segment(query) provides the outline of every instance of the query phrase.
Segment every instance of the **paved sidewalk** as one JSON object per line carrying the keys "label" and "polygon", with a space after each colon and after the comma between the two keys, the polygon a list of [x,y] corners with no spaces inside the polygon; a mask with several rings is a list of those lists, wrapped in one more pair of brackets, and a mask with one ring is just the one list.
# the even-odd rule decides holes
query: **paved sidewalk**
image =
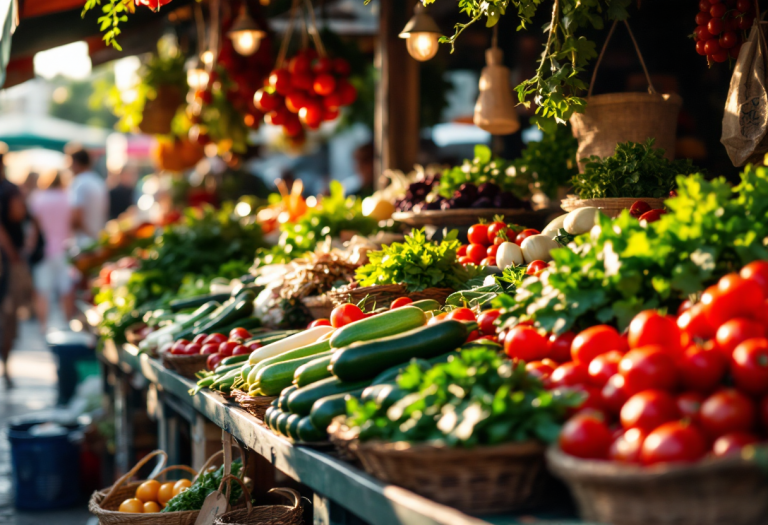
{"label": "paved sidewalk", "polygon": [[97,520],[90,515],[85,505],[64,511],[40,512],[19,512],[13,506],[13,488],[11,484],[11,472],[10,449],[4,429],[9,418],[29,412],[54,407],[56,399],[56,372],[54,359],[38,329],[37,322],[20,323],[20,334],[10,360],[10,369],[15,387],[8,392],[0,381],[0,525],[96,525]]}

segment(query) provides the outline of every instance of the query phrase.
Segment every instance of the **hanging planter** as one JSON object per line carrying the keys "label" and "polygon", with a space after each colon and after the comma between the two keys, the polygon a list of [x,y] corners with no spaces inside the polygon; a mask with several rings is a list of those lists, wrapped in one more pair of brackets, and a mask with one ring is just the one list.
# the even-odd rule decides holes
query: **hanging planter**
{"label": "hanging planter", "polygon": [[142,119],[138,126],[143,133],[157,135],[165,135],[171,133],[171,124],[178,108],[183,102],[182,94],[178,87],[171,85],[162,85],[157,87],[157,96],[153,99],[147,99],[142,110]]}

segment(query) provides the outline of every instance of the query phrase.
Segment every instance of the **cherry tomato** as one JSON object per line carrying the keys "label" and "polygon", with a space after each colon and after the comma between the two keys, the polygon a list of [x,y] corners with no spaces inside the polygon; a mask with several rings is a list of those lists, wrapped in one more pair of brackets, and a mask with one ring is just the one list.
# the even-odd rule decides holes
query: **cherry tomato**
{"label": "cherry tomato", "polygon": [[345,106],[351,105],[357,98],[357,89],[348,82],[342,79],[337,82],[337,91],[341,98],[342,105]]}
{"label": "cherry tomato", "polygon": [[741,318],[737,318],[727,321],[718,328],[716,335],[717,348],[728,360],[737,346],[746,340],[765,336],[765,328],[757,322],[749,319]]}
{"label": "cherry tomato", "polygon": [[750,432],[754,426],[756,418],[756,408],[754,402],[748,397],[734,389],[723,389],[708,397],[701,406],[700,413],[700,421],[703,429],[713,440],[728,433],[739,431]]}
{"label": "cherry tomato", "polygon": [[714,338],[716,330],[708,322],[704,304],[697,303],[687,310],[681,313],[677,320],[677,324],[682,332],[682,338],[684,347],[695,341],[700,340],[709,340]]}
{"label": "cherry tomato", "polygon": [[487,249],[486,253],[489,258],[495,258],[498,251],[500,245],[492,245],[487,248]]}
{"label": "cherry tomato", "polygon": [[705,439],[701,432],[693,425],[683,422],[668,422],[648,434],[643,443],[640,455],[641,464],[648,465],[667,463],[694,462],[700,459],[705,455],[707,448]]}
{"label": "cherry tomato", "polygon": [[206,366],[209,371],[214,371],[218,367],[222,360],[228,357],[219,353],[210,355],[207,359]]}
{"label": "cherry tomato", "polygon": [[232,351],[233,356],[250,354],[251,350],[246,346],[242,344],[237,344]]}
{"label": "cherry tomato", "polygon": [[290,91],[292,86],[291,81],[291,73],[286,69],[278,69],[272,71],[268,79],[270,87],[273,87],[276,92],[281,95],[287,95]]}
{"label": "cherry tomato", "polygon": [[768,298],[768,261],[755,261],[750,263],[742,268],[739,274],[742,278],[757,284],[760,288],[764,296]]}
{"label": "cherry tomato", "polygon": [[707,350],[697,346],[692,346],[685,350],[678,364],[681,382],[688,389],[694,390],[698,392],[708,393],[715,389],[720,383],[728,367],[728,362],[718,350]]}
{"label": "cherry tomato", "polygon": [[739,41],[739,37],[737,35],[734,31],[724,31],[720,36],[719,41],[718,39],[719,44],[722,49],[730,49],[737,45]]}
{"label": "cherry tomato", "polygon": [[[512,229],[507,228],[507,226],[504,222],[500,221],[496,221],[488,225],[487,235],[489,243],[494,244],[500,233],[504,232],[506,234],[507,238],[514,233]],[[502,241],[504,240],[502,237]]]}
{"label": "cherry tomato", "polygon": [[360,308],[353,304],[346,304],[335,307],[331,314],[331,323],[334,328],[340,328],[356,321],[362,320],[365,316]]}
{"label": "cherry tomato", "polygon": [[335,91],[336,87],[336,80],[334,76],[330,74],[324,73],[325,74],[320,74],[315,77],[313,85],[313,91],[317,94],[321,96],[325,96],[329,95]]}
{"label": "cherry tomato", "polygon": [[251,336],[250,332],[243,328],[239,327],[231,330],[229,334],[229,340],[248,340]]}
{"label": "cherry tomato", "polygon": [[638,218],[644,214],[652,209],[650,205],[644,201],[638,200],[631,205],[629,212],[633,217]]}
{"label": "cherry tomato", "polygon": [[539,379],[546,387],[549,382],[548,380],[555,368],[551,363],[547,363],[543,361],[531,361],[526,364],[525,369],[530,375]]}
{"label": "cherry tomato", "polygon": [[[719,35],[724,29],[724,23],[722,19],[718,18],[712,18],[707,24],[707,28],[710,33],[714,35]],[[711,40],[710,42],[717,44],[717,41]],[[719,53],[719,43],[718,45],[718,51]]]}
{"label": "cherry tomato", "polygon": [[[722,51],[716,38],[716,33],[714,38],[710,39],[705,42],[705,50],[708,55],[713,55]],[[708,30],[711,32],[709,25],[708,26]]]}
{"label": "cherry tomato", "polygon": [[714,20],[714,18],[721,18],[726,14],[727,8],[725,4],[720,3],[712,6],[710,10],[710,14]]}
{"label": "cherry tomato", "polygon": [[351,69],[349,63],[345,59],[341,58],[334,58],[333,61],[333,71],[338,75],[345,77],[350,75]]}
{"label": "cherry tomato", "polygon": [[213,333],[206,338],[203,342],[205,344],[220,344],[227,341],[227,337],[223,334],[219,333]]}
{"label": "cherry tomato", "polygon": [[219,345],[221,344],[210,343],[208,344],[204,344],[201,348],[200,354],[206,355],[210,355],[218,353]]}
{"label": "cherry tomato", "polygon": [[744,14],[752,9],[752,0],[737,0],[736,5],[736,9]]}
{"label": "cherry tomato", "polygon": [[496,335],[497,327],[494,323],[497,320],[501,313],[499,309],[493,309],[482,312],[478,318],[478,322],[479,328],[482,333],[486,335]]}
{"label": "cherry tomato", "polygon": [[570,390],[578,392],[583,395],[583,399],[580,405],[575,410],[571,408],[569,415],[588,411],[600,413],[607,421],[604,410],[605,408],[602,400],[600,388],[589,385],[581,385],[564,387],[565,390]]}
{"label": "cherry tomato", "polygon": [[533,235],[537,235],[541,233],[535,229],[525,229],[516,235],[514,241],[516,245],[521,245],[524,240]]}
{"label": "cherry tomato", "polygon": [[462,308],[457,308],[451,311],[447,314],[446,319],[452,319],[462,321],[475,321],[476,317],[473,311],[469,308],[461,307]]}
{"label": "cherry tomato", "polygon": [[456,256],[459,258],[466,256],[468,247],[468,245],[463,245],[458,248]]}
{"label": "cherry tomato", "polygon": [[608,454],[608,450],[612,441],[611,433],[604,421],[592,414],[584,413],[573,417],[566,422],[561,431],[558,442],[562,451],[567,454],[586,459],[605,459]]}
{"label": "cherry tomato", "polygon": [[252,352],[258,349],[263,347],[263,344],[257,341],[253,341],[251,342],[250,342],[245,345],[251,353]]}
{"label": "cherry tomato", "polygon": [[202,345],[201,345],[197,343],[191,343],[185,347],[183,354],[186,355],[198,355],[201,353]]}
{"label": "cherry tomato", "polygon": [[732,432],[724,435],[715,440],[712,449],[714,456],[719,457],[723,457],[731,455],[738,455],[745,446],[756,443],[760,440],[754,434],[746,432]]}
{"label": "cherry tomato", "polygon": [[205,334],[198,334],[193,338],[192,342],[195,343],[200,344],[202,345],[207,337],[207,335]]}
{"label": "cherry tomato", "polygon": [[619,363],[623,357],[622,353],[614,350],[598,356],[591,361],[588,367],[588,372],[590,376],[592,384],[600,388],[604,387],[610,378],[618,372]]}
{"label": "cherry tomato", "polygon": [[173,354],[184,355],[186,346],[191,343],[185,339],[181,339],[174,342],[171,348],[171,353]]}
{"label": "cherry tomato", "polygon": [[681,417],[695,423],[698,422],[701,405],[704,401],[704,396],[698,392],[685,392],[676,396],[676,404]]}
{"label": "cherry tomato", "polygon": [[736,274],[729,274],[720,279],[717,285],[707,288],[703,294],[701,301],[705,309],[705,314],[710,325],[715,328],[719,328],[724,322],[737,317],[750,317],[753,311],[763,306],[765,300],[759,287],[754,286],[752,282],[742,278]]}
{"label": "cherry tomato", "polygon": [[312,68],[313,72],[317,74],[329,73],[333,68],[333,63],[331,59],[323,57],[318,59],[313,65]]}
{"label": "cherry tomato", "polygon": [[620,414],[621,423],[624,428],[639,428],[645,432],[649,432],[664,423],[678,419],[680,415],[675,399],[671,394],[660,390],[644,390],[630,397],[621,409]]}
{"label": "cherry tomato", "polygon": [[232,341],[227,341],[220,344],[219,347],[219,353],[226,357],[233,355],[234,349],[239,343]]}
{"label": "cherry tomato", "polygon": [[569,331],[558,335],[552,334],[549,338],[550,347],[549,354],[550,358],[559,363],[563,363],[571,360],[571,345],[576,336],[573,332]]}
{"label": "cherry tomato", "polygon": [[704,25],[699,25],[695,31],[697,35],[699,41],[705,44],[705,42],[711,39],[716,37],[710,33],[707,28],[706,24]]}
{"label": "cherry tomato", "polygon": [[708,0],[700,0],[699,4],[699,8],[701,12],[709,12],[711,5]]}
{"label": "cherry tomato", "polygon": [[472,330],[468,335],[465,341],[466,342],[471,342],[476,340],[480,338],[480,332],[477,330]]}
{"label": "cherry tomato", "polygon": [[481,245],[486,247],[492,243],[489,239],[488,234],[488,230],[489,226],[485,224],[475,224],[469,228],[468,235],[468,239],[471,244]]}
{"label": "cherry tomato", "polygon": [[678,382],[678,372],[674,361],[667,349],[657,345],[650,345],[632,350],[626,354],[619,364],[619,372],[625,379],[626,383],[631,390],[637,391],[649,389],[671,390]]}
{"label": "cherry tomato", "polygon": [[630,396],[630,392],[626,389],[624,377],[619,374],[614,374],[608,381],[601,390],[601,398],[603,406],[612,414],[619,414],[622,407]]}
{"label": "cherry tomato", "polygon": [[495,257],[486,257],[481,261],[480,265],[483,266],[496,266],[496,261]]}
{"label": "cherry tomato", "polygon": [[623,353],[626,347],[625,341],[614,328],[606,325],[600,325],[588,328],[577,335],[572,342],[571,351],[572,358],[575,362],[587,365],[597,356],[612,350],[617,350]]}
{"label": "cherry tomato", "polygon": [[390,310],[396,309],[413,303],[413,300],[408,297],[400,297],[396,299],[390,304]]}
{"label": "cherry tomato", "polygon": [[654,209],[645,213],[639,217],[639,221],[644,221],[647,223],[651,223],[660,220],[661,216],[667,213],[664,209]]}
{"label": "cherry tomato", "polygon": [[698,12],[695,18],[695,21],[697,25],[706,25],[711,19],[712,18],[709,12]]}
{"label": "cherry tomato", "polygon": [[428,326],[430,326],[438,323],[447,318],[447,312],[443,312],[431,317],[427,323]]}
{"label": "cherry tomato", "polygon": [[308,324],[308,328],[313,328],[319,326],[331,326],[331,323],[329,319],[321,318],[322,319],[317,319]]}
{"label": "cherry tomato", "polygon": [[289,62],[288,67],[289,71],[293,74],[301,73],[305,73],[310,71],[311,64],[311,60],[306,56],[302,54],[298,54],[292,58]]}
{"label": "cherry tomato", "polygon": [[643,442],[647,434],[640,429],[636,428],[632,428],[622,432],[619,437],[614,440],[609,449],[608,456],[609,460],[625,463],[640,463],[640,453]]}
{"label": "cherry tomato", "polygon": [[636,315],[631,322],[629,326],[628,339],[629,346],[633,349],[649,345],[662,345],[666,348],[676,353],[680,351],[681,347],[681,332],[674,319],[668,316],[663,316],[654,310],[646,310]]}
{"label": "cherry tomato", "polygon": [[263,88],[256,91],[254,95],[254,105],[261,111],[265,113],[276,110],[281,104],[281,100],[279,96],[269,92]]}
{"label": "cherry tomato", "polygon": [[459,263],[465,266],[468,265],[475,265],[474,261],[471,257],[465,256],[464,257],[460,257],[458,260]]}
{"label": "cherry tomato", "polygon": [[748,15],[747,16],[739,17],[739,24],[738,28],[744,31],[748,30],[752,27],[754,20],[754,16]]}
{"label": "cherry tomato", "polygon": [[738,345],[733,352],[731,362],[731,373],[739,390],[758,396],[768,393],[768,339],[760,337],[747,340]]}
{"label": "cherry tomato", "polygon": [[568,387],[589,384],[590,378],[587,366],[573,362],[568,362],[560,365],[554,370],[551,377],[553,387]]}
{"label": "cherry tomato", "polygon": [[531,262],[526,269],[526,275],[534,275],[548,267],[548,263],[540,260],[536,260]]}
{"label": "cherry tomato", "polygon": [[480,264],[486,256],[487,249],[484,245],[476,244],[470,244],[467,250],[467,256],[476,264]]}
{"label": "cherry tomato", "polygon": [[533,327],[517,325],[507,333],[504,343],[505,353],[511,358],[520,359],[524,361],[533,361],[540,360],[548,356],[549,350],[549,346],[546,337]]}

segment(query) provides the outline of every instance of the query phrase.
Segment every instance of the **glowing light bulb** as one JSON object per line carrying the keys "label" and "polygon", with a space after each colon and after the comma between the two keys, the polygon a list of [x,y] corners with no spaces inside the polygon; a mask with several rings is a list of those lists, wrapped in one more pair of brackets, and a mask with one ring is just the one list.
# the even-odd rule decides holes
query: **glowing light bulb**
{"label": "glowing light bulb", "polygon": [[192,68],[187,71],[187,81],[189,86],[192,90],[196,90],[203,89],[207,86],[209,80],[209,76],[208,72],[203,69],[199,68]]}
{"label": "glowing light bulb", "polygon": [[411,33],[406,41],[407,50],[412,57],[419,61],[426,61],[432,58],[436,55],[439,46],[438,39],[440,35],[436,33],[429,33],[424,32],[420,33]]}
{"label": "glowing light bulb", "polygon": [[258,31],[239,31],[229,35],[232,40],[233,46],[235,48],[236,52],[243,56],[248,56],[254,54],[259,48],[262,37],[262,32]]}

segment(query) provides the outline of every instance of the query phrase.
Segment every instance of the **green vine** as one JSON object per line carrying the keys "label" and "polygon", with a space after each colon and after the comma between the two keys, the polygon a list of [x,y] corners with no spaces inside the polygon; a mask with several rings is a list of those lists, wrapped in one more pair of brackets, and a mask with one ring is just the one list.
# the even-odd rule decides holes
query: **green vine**
{"label": "green vine", "polygon": [[121,31],[118,25],[122,22],[127,22],[128,18],[126,14],[135,12],[135,8],[133,0],[111,0],[106,4],[102,6],[100,0],[87,0],[80,15],[84,18],[86,13],[100,5],[103,15],[98,18],[98,22],[100,26],[100,31],[105,32],[102,38],[106,45],[110,45],[119,51],[122,51],[122,47],[117,43],[116,37],[120,35]]}

